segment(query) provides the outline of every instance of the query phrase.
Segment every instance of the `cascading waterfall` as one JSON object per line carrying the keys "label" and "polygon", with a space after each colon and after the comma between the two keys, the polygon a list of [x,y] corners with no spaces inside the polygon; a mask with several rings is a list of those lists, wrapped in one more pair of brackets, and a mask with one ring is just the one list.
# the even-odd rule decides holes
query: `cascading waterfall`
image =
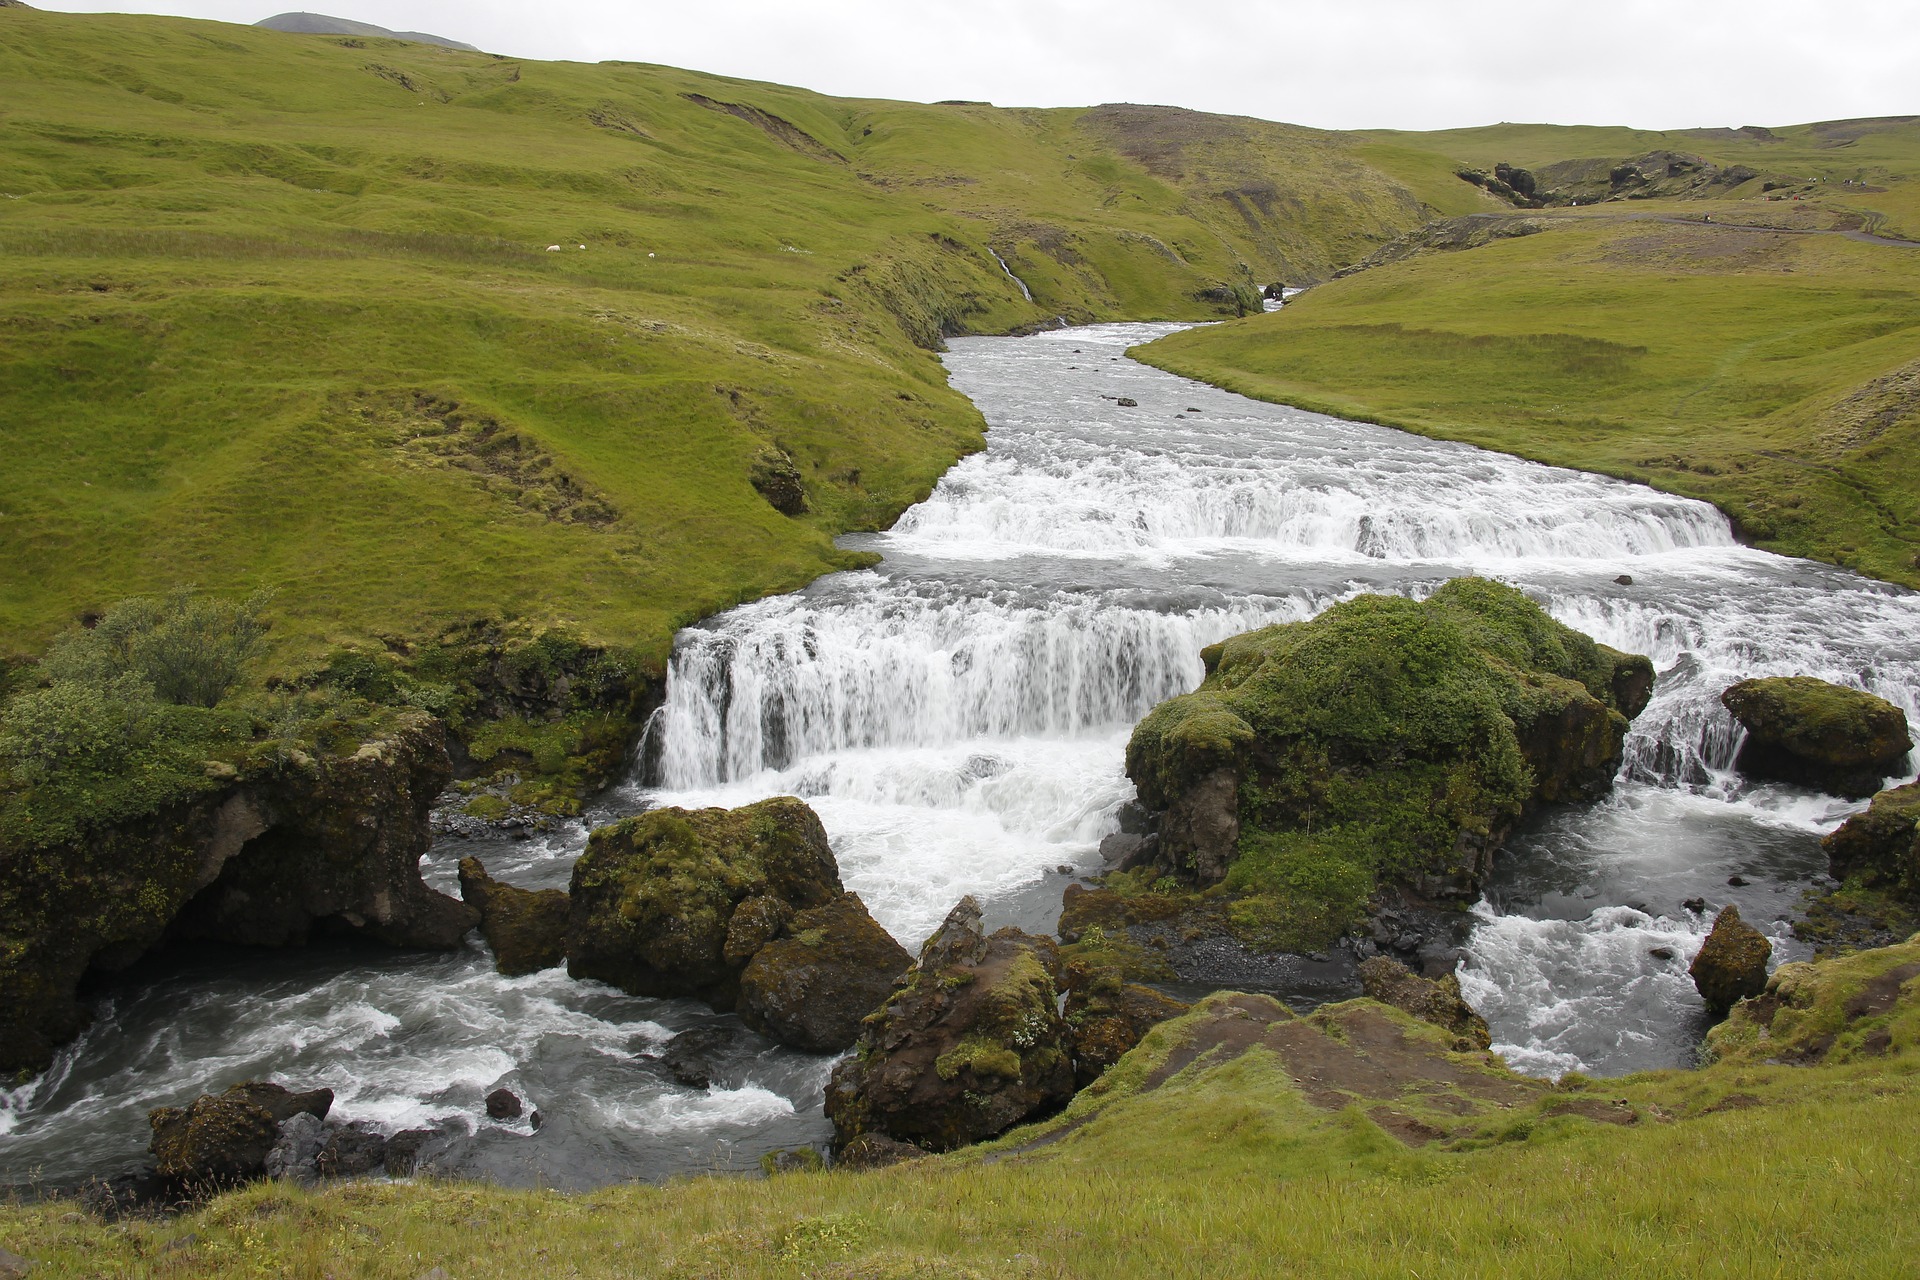
{"label": "cascading waterfall", "polygon": [[[1735,902],[1795,956],[1784,920],[1822,863],[1817,838],[1853,807],[1823,796],[1745,783],[1730,770],[1740,740],[1718,694],[1749,674],[1809,674],[1860,687],[1920,712],[1920,596],[1742,547],[1713,508],[1637,486],[1243,399],[1127,361],[1125,349],[1172,326],[1122,325],[953,343],[949,374],[990,421],[989,449],[962,462],[888,533],[843,540],[884,557],[874,570],[833,575],[794,595],[747,605],[682,632],[637,777],[579,823],[533,839],[444,840],[422,865],[445,887],[461,854],[479,853],[497,876],[530,887],[563,886],[589,826],[650,804],[735,805],[778,793],[807,797],[831,833],[844,879],[903,942],[915,948],[961,894],[976,893],[994,918],[1049,930],[1069,871],[1098,870],[1097,845],[1133,792],[1121,766],[1129,729],[1154,704],[1199,682],[1202,646],[1266,623],[1299,620],[1365,590],[1423,595],[1462,572],[1495,576],[1527,589],[1560,619],[1616,647],[1651,654],[1661,679],[1631,734],[1620,786],[1602,804],[1548,813],[1511,839],[1480,907],[1460,979],[1512,1061],[1526,1071],[1608,1074],[1687,1062],[1702,1017],[1684,965],[1711,920],[1681,904]],[[762,1151],[821,1140],[826,1061],[778,1049],[690,1002],[634,999],[559,972],[500,978],[479,943],[451,956],[326,951],[162,960],[99,1007],[95,1024],[41,1081],[0,1095],[0,1168],[10,1178],[70,1179],[123,1168],[145,1144],[145,1111],[252,1075],[335,1088],[338,1113],[395,1128],[438,1124],[461,1136],[440,1168],[515,1183],[579,1186],[750,1162]],[[681,1030],[735,1028],[705,1090],[682,1086],[647,1060]],[[549,1117],[541,1131],[485,1122],[479,1099],[507,1084]]]}
{"label": "cascading waterfall", "polygon": [[1024,281],[1016,274],[1012,270],[1009,264],[997,251],[989,247],[988,251],[1002,270],[1018,287],[1025,301],[1030,303],[1034,300],[1030,290]]}

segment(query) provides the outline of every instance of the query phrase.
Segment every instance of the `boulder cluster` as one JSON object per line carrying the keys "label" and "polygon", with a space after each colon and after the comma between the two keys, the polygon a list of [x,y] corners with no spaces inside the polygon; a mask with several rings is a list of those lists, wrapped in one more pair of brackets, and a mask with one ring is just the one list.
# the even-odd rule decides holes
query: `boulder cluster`
{"label": "boulder cluster", "polygon": [[411,1175],[423,1146],[440,1136],[437,1130],[409,1130],[388,1137],[366,1122],[337,1123],[328,1121],[334,1094],[325,1088],[300,1093],[268,1082],[245,1082],[218,1094],[202,1095],[184,1108],[159,1108],[149,1115],[156,1174],[165,1185],[185,1195],[196,1195],[264,1177],[312,1181],[322,1177],[354,1177],[379,1172],[402,1177]]}

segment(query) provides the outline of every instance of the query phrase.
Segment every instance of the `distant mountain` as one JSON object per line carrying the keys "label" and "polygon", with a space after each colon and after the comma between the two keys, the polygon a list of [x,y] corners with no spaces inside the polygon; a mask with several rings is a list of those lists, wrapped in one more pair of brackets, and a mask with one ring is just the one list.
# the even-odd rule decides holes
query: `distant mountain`
{"label": "distant mountain", "polygon": [[475,46],[428,33],[390,30],[376,25],[313,13],[298,12],[278,15],[258,22],[256,26],[289,33],[355,35],[392,38],[432,44],[459,50],[481,52]]}

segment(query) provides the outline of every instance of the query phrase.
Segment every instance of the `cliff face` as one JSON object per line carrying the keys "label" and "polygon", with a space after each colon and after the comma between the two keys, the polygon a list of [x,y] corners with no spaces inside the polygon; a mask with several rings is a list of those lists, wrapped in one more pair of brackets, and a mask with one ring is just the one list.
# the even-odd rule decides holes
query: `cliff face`
{"label": "cliff face", "polygon": [[299,751],[199,796],[66,845],[10,854],[0,882],[0,1072],[38,1071],[48,1064],[56,1047],[84,1027],[85,1014],[74,993],[87,972],[124,970],[161,941],[195,939],[273,946],[302,944],[317,927],[357,932],[395,946],[452,948],[478,920],[472,908],[428,888],[419,878],[418,860],[430,844],[429,808],[451,776],[441,724],[423,713],[402,714],[388,731],[348,753],[315,757]]}
{"label": "cliff face", "polygon": [[1360,907],[1378,887],[1397,886],[1429,899],[1469,899],[1477,893],[1493,852],[1529,804],[1591,800],[1611,787],[1629,722],[1649,698],[1654,673],[1647,658],[1615,652],[1556,622],[1520,592],[1493,582],[1461,578],[1423,602],[1374,595],[1345,602],[1310,622],[1272,627],[1225,641],[1204,653],[1209,674],[1198,691],[1160,705],[1137,728],[1128,746],[1127,771],[1158,824],[1128,859],[1201,888],[1223,883],[1267,902],[1278,934],[1313,933],[1302,945],[1321,945],[1357,921]]}

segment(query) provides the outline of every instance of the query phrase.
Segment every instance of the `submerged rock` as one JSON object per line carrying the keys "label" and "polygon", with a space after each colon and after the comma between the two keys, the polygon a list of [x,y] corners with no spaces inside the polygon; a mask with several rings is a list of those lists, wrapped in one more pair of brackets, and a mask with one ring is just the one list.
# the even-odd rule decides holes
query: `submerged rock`
{"label": "submerged rock", "polygon": [[835,1150],[844,1151],[862,1134],[876,1133],[934,1151],[950,1150],[994,1136],[1019,1123],[1065,1105],[1075,1089],[1067,1029],[1058,1011],[1058,952],[1051,941],[1008,928],[985,936],[977,903],[969,897],[954,908],[888,1003],[865,1021],[855,1054],[836,1067],[826,1095],[826,1110],[835,1127]]}
{"label": "submerged rock", "polygon": [[1592,800],[1608,791],[1621,760],[1627,725],[1649,699],[1654,674],[1648,658],[1614,651],[1555,621],[1521,592],[1489,580],[1452,580],[1425,602],[1366,595],[1335,606],[1311,621],[1264,628],[1202,651],[1208,675],[1198,691],[1161,704],[1136,727],[1127,749],[1127,770],[1144,804],[1161,813],[1153,869],[1201,888],[1224,882],[1243,896],[1233,916],[1237,930],[1262,945],[1290,951],[1318,951],[1358,924],[1369,899],[1384,888],[1406,889],[1420,899],[1467,903],[1477,895],[1495,849],[1530,805]]}
{"label": "submerged rock", "polygon": [[1905,712],[1878,696],[1806,676],[1747,679],[1725,690],[1721,700],[1749,734],[1735,764],[1747,776],[1793,783],[1856,799],[1873,795],[1887,777],[1901,770],[1912,747]]}
{"label": "submerged rock", "polygon": [[495,955],[498,972],[511,976],[551,968],[563,962],[569,907],[568,893],[558,890],[526,890],[492,879],[478,858],[469,857],[461,859],[458,870],[462,899],[480,913],[482,931]]}
{"label": "submerged rock", "polygon": [[453,948],[478,920],[473,909],[424,885],[417,863],[431,842],[430,806],[451,775],[442,726],[425,713],[405,712],[384,735],[347,752],[315,758],[300,753],[227,777],[189,801],[92,833],[79,845],[44,849],[0,878],[0,1011],[0,1072],[43,1069],[56,1045],[78,1033],[86,1020],[74,992],[87,972],[124,970],[162,940],[196,939],[264,946],[300,944],[317,928],[348,930],[395,946]]}
{"label": "submerged rock", "polygon": [[864,1018],[882,1005],[913,962],[908,952],[875,922],[857,894],[845,893],[829,904],[797,913],[788,923],[786,935],[761,945],[741,974],[738,1012],[749,1027],[786,1045],[810,1052],[839,1052],[853,1046]]}
{"label": "submerged rock", "polygon": [[1851,817],[1822,841],[1834,877],[1843,881],[1852,880],[1911,902],[1920,901],[1920,781],[1878,793],[1867,810]]}
{"label": "submerged rock", "polygon": [[1457,976],[1450,973],[1436,979],[1421,977],[1396,960],[1385,956],[1376,956],[1361,963],[1359,971],[1367,996],[1445,1029],[1454,1035],[1456,1048],[1465,1051],[1490,1049],[1492,1042],[1490,1030],[1484,1018],[1467,1003],[1462,994]]}
{"label": "submerged rock", "polygon": [[732,1011],[738,999],[740,974],[753,954],[778,933],[792,913],[828,905],[843,894],[835,860],[817,815],[798,798],[779,797],[735,810],[659,808],[595,830],[573,871],[566,949],[571,976],[606,981],[638,996],[697,996],[721,1011]]}
{"label": "submerged rock", "polygon": [[1713,1017],[1724,1017],[1732,1006],[1742,999],[1760,994],[1767,986],[1771,943],[1765,936],[1742,919],[1736,906],[1729,905],[1722,910],[1706,940],[1690,964],[1690,975]]}
{"label": "submerged rock", "polygon": [[733,1046],[737,1038],[735,1031],[726,1025],[695,1028],[676,1034],[660,1057],[661,1062],[679,1084],[698,1089],[708,1089],[721,1074],[718,1057]]}

